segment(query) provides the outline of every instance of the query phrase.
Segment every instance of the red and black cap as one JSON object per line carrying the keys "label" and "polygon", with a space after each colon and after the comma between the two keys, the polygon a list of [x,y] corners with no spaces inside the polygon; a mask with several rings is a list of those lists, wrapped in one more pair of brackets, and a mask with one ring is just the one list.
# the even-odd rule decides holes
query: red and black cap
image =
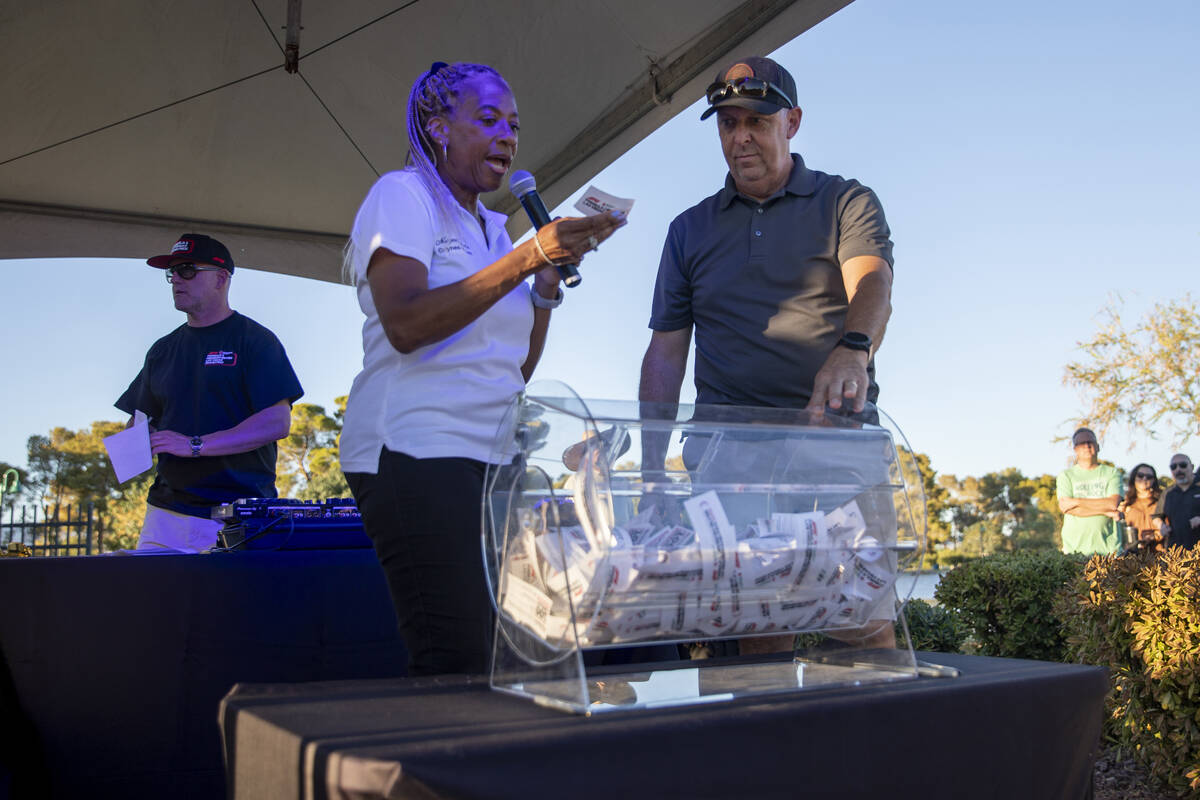
{"label": "red and black cap", "polygon": [[[739,59],[721,70],[705,92],[710,105],[700,118],[705,120],[723,106],[738,106],[763,114],[769,114],[796,107],[798,103],[796,84],[789,72],[771,58],[751,56]],[[766,84],[762,93],[731,91],[727,88],[746,82],[751,85],[755,80]]]}
{"label": "red and black cap", "polygon": [[206,235],[190,233],[184,233],[172,248],[169,254],[156,256],[146,260],[150,266],[162,269],[168,268],[173,260],[182,259],[199,263],[210,264],[225,269],[232,274],[234,270],[234,262],[228,250],[221,242]]}

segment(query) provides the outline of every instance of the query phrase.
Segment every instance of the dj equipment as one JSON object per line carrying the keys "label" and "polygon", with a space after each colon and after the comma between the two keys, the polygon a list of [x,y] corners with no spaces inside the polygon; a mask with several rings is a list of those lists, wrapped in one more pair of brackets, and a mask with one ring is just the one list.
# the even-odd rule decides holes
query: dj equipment
{"label": "dj equipment", "polygon": [[225,522],[218,535],[220,546],[226,550],[296,550],[362,548],[373,546],[363,528],[361,516],[352,498],[337,498],[313,501],[284,498],[248,498],[214,508],[213,518]]}

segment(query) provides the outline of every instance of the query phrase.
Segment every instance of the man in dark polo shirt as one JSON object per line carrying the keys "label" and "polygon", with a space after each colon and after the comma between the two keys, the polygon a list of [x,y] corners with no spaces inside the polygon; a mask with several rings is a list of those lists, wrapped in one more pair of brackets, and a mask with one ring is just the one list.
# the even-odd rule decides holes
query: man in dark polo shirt
{"label": "man in dark polo shirt", "polygon": [[840,409],[844,400],[857,412],[878,396],[873,360],[889,318],[892,275],[892,243],[883,211],[873,191],[857,182],[809,169],[799,155],[789,153],[789,143],[802,121],[793,78],[770,58],[745,58],[721,71],[708,93],[710,106],[702,118],[716,114],[721,145],[729,171],[724,188],[678,216],[670,225],[659,268],[650,323],[653,334],[642,365],[640,399],[677,402],[693,331],[696,338],[695,377],[698,403]]}
{"label": "man in dark polo shirt", "polygon": [[1193,549],[1200,538],[1200,488],[1195,481],[1194,467],[1189,457],[1183,454],[1175,454],[1171,459],[1169,465],[1175,484],[1161,495],[1153,516],[1164,518],[1169,525],[1167,544]]}
{"label": "man in dark polo shirt", "polygon": [[184,234],[168,254],[152,258],[146,263],[165,271],[176,309],[186,313],[186,323],[156,342],[149,350],[142,369],[115,405],[130,415],[139,410],[149,416],[151,452],[158,456],[158,472],[147,496],[147,513],[138,545],[139,549],[167,548],[195,553],[213,547],[221,524],[211,519],[211,508],[242,497],[277,497],[275,486],[276,441],[289,434],[291,404],[304,393],[281,343],[270,330],[230,309],[227,295],[235,264],[227,248],[218,241],[200,234]]}
{"label": "man in dark polo shirt", "polygon": [[[802,119],[793,77],[772,59],[748,56],[721,70],[706,93],[709,105],[701,119],[716,115],[720,143],[729,171],[723,189],[679,215],[670,226],[660,261],[649,326],[653,333],[641,367],[640,401],[677,404],[694,330],[696,343],[694,376],[698,403],[804,408],[823,414],[827,407],[859,412],[878,396],[873,359],[889,319],[892,276],[892,243],[881,205],[871,190],[857,182],[810,169],[789,147]],[[643,464],[661,463],[656,441],[643,442]],[[890,621],[877,626],[873,645],[894,642]]]}

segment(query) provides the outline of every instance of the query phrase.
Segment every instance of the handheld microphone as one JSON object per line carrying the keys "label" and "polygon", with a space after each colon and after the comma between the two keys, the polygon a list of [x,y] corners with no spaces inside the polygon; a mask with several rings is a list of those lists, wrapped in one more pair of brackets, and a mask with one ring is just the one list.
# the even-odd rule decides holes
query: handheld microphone
{"label": "handheld microphone", "polygon": [[[520,201],[536,231],[552,222],[548,211],[537,190],[535,177],[528,171],[520,170],[513,173],[510,178],[510,190]],[[582,281],[575,264],[556,265],[557,272],[567,287],[576,287]]]}

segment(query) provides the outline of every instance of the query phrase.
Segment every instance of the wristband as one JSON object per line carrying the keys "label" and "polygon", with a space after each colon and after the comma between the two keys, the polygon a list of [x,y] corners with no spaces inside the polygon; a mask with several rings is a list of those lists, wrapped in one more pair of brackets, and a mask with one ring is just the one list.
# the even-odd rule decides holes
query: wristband
{"label": "wristband", "polygon": [[563,301],[564,295],[561,287],[557,287],[557,293],[556,297],[548,299],[544,297],[531,286],[530,289],[530,295],[533,306],[540,309],[552,310],[560,306]]}

